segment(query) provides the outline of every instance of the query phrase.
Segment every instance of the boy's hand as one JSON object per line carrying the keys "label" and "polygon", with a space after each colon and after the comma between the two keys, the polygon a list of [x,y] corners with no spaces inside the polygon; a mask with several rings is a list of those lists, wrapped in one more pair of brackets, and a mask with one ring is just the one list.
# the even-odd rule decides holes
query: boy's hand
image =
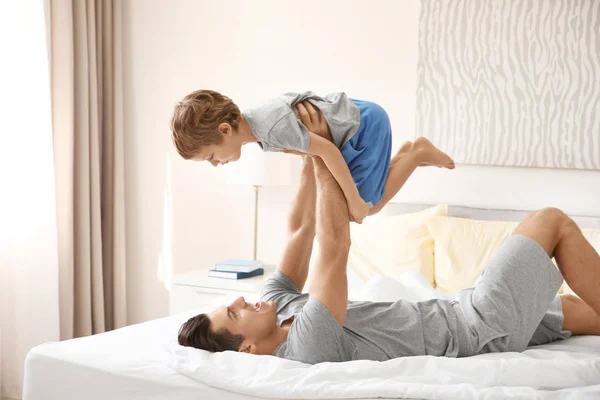
{"label": "boy's hand", "polygon": [[304,101],[296,105],[301,121],[306,127],[310,131],[332,142],[332,140],[327,122],[323,116],[321,111],[316,108],[308,101]]}
{"label": "boy's hand", "polygon": [[349,210],[351,221],[361,224],[368,213],[369,208],[366,202],[360,198],[351,205],[349,203]]}

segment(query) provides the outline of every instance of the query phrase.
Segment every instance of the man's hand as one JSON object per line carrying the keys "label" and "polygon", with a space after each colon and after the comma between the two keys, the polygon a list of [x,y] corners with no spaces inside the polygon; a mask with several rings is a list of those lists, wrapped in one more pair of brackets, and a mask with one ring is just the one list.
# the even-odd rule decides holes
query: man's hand
{"label": "man's hand", "polygon": [[306,127],[309,131],[314,133],[332,142],[332,139],[327,122],[323,116],[321,111],[316,108],[308,101],[304,101],[296,105],[301,121]]}
{"label": "man's hand", "polygon": [[[330,141],[332,141],[328,125],[320,110],[316,108],[307,100],[296,105],[301,122],[305,125],[308,130]],[[309,154],[294,150],[284,150],[283,153],[292,154],[303,156],[310,156]]]}

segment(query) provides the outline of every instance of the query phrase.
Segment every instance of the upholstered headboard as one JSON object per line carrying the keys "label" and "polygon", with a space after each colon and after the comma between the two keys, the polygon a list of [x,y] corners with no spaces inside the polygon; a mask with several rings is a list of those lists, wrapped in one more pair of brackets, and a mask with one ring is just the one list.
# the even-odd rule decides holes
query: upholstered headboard
{"label": "upholstered headboard", "polygon": [[[469,218],[477,220],[492,221],[513,221],[517,222],[521,220],[532,211],[518,210],[512,210],[490,209],[477,208],[462,206],[448,205],[448,216],[463,218]],[[392,215],[398,215],[420,211],[434,206],[430,204],[389,203],[382,210],[383,215],[391,216]],[[581,228],[594,229],[600,229],[600,217],[571,216]]]}

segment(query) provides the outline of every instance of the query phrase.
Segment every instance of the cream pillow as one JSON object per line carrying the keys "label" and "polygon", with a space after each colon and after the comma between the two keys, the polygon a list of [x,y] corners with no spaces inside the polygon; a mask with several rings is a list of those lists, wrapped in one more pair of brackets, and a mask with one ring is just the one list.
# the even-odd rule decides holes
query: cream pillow
{"label": "cream pillow", "polygon": [[425,224],[426,220],[433,216],[447,215],[447,205],[440,205],[415,213],[393,216],[378,216],[367,218],[362,225],[351,224],[351,237],[352,243],[349,255],[348,266],[357,272],[363,279],[368,280],[376,276],[384,276],[397,278],[407,271],[416,271],[421,273],[433,284],[434,278],[433,240]]}
{"label": "cream pillow", "polygon": [[[434,274],[436,288],[443,291],[457,292],[465,288],[473,287],[477,283],[484,268],[499,249],[502,244],[512,233],[518,224],[517,222],[487,221],[447,217],[434,217],[425,222],[434,240],[435,267]],[[583,229],[584,235],[596,250],[600,252],[600,230]],[[564,281],[558,293],[574,293]]]}
{"label": "cream pillow", "polygon": [[426,224],[435,242],[434,250],[435,258],[435,283],[438,290],[450,292],[458,292],[464,288],[473,287],[478,280],[485,266],[512,232],[518,224],[514,222],[490,221],[481,221],[469,219],[446,217],[434,217],[427,220]]}

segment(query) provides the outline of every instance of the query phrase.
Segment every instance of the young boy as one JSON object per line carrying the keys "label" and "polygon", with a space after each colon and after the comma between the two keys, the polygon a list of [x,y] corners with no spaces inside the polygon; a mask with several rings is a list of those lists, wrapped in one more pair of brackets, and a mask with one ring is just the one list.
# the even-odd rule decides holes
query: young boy
{"label": "young boy", "polygon": [[[215,166],[239,160],[242,145],[257,142],[264,151],[299,152],[321,157],[324,162],[338,182],[346,198],[352,219],[360,224],[366,215],[372,215],[380,211],[397,193],[417,166],[430,165],[454,169],[454,161],[425,138],[417,138],[414,143],[406,142],[392,159],[391,146],[392,138],[389,118],[384,109],[375,103],[348,98],[345,93],[335,93],[321,97],[312,92],[290,93],[268,100],[261,105],[241,112],[231,99],[214,91],[199,90],[189,94],[175,106],[171,121],[172,139],[177,150],[184,159],[209,162]],[[331,141],[307,130],[295,112],[296,107],[301,108],[307,101],[321,112],[329,127]]]}

